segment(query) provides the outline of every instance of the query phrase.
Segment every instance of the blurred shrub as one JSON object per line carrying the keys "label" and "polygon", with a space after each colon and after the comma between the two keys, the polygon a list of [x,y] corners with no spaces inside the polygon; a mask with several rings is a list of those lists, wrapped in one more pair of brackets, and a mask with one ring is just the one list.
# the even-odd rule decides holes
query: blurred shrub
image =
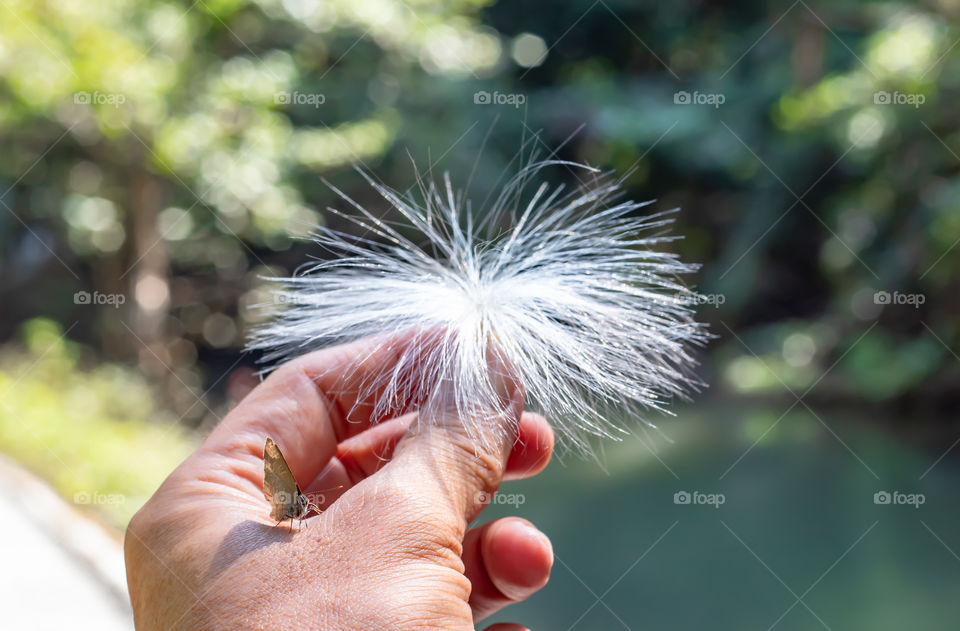
{"label": "blurred shrub", "polygon": [[67,340],[58,324],[46,319],[33,319],[22,327],[22,345],[9,345],[0,349],[0,444],[7,454],[50,482],[67,499],[94,508],[114,526],[122,527],[180,461],[192,450],[195,441],[171,418],[159,413],[152,387],[134,370],[114,364],[85,365],[82,347]]}

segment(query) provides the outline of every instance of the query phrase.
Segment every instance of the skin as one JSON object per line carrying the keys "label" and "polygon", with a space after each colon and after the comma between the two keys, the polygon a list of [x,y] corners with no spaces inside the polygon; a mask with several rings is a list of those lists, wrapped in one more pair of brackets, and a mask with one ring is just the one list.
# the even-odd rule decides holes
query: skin
{"label": "skin", "polygon": [[[514,602],[523,601],[547,583],[554,558],[549,539],[525,519],[507,518],[468,528],[502,480],[533,476],[547,465],[554,445],[552,431],[544,418],[522,412],[522,393],[505,377],[497,387],[510,411],[500,427],[517,427],[516,434],[491,431],[484,450],[466,434],[454,414],[441,415],[440,424],[417,426],[414,415],[402,406],[389,421],[371,425],[371,407],[356,401],[356,390],[365,377],[391,369],[404,340],[388,345],[360,342],[313,353],[285,364],[255,389],[220,423],[199,449],[180,465],[131,521],[125,539],[127,573],[137,629],[474,629],[475,623]],[[305,493],[327,509],[303,522],[303,527],[275,526],[262,492],[263,470],[262,450],[266,435],[275,439]],[[494,631],[517,631],[521,625],[498,624],[487,628]]]}

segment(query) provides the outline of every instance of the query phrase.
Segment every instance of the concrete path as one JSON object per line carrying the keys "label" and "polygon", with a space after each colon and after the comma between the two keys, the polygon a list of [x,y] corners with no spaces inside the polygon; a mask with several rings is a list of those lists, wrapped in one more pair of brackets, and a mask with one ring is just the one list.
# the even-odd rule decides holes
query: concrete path
{"label": "concrete path", "polygon": [[96,629],[102,631],[132,631],[133,623],[127,597],[121,544],[99,525],[65,502],[47,485],[6,458],[0,455],[0,597],[2,604],[2,627],[8,629],[60,630],[65,629]]}

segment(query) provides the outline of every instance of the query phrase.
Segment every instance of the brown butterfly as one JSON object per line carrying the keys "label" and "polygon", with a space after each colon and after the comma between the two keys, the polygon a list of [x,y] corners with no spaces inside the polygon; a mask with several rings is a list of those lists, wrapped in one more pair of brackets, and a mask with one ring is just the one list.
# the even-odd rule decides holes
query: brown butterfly
{"label": "brown butterfly", "polygon": [[292,520],[290,526],[292,531],[293,520],[303,520],[312,508],[316,508],[302,492],[277,444],[268,436],[265,443],[263,452],[264,464],[264,478],[263,489],[265,497],[271,502],[271,518],[278,521],[275,526],[288,519]]}

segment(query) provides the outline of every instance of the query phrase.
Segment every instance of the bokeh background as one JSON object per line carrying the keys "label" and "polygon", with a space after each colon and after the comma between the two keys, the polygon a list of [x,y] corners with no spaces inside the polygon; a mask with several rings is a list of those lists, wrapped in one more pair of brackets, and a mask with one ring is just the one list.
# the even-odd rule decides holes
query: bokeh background
{"label": "bokeh background", "polygon": [[[634,199],[656,199],[655,210],[680,207],[672,249],[703,267],[689,281],[705,298],[697,311],[716,336],[700,354],[699,375],[710,387],[647,430],[634,418],[635,438],[599,446],[596,460],[567,457],[534,480],[506,485],[514,503],[493,505],[484,518],[513,513],[532,520],[553,537],[557,558],[551,585],[498,619],[557,629],[732,629],[955,629],[960,581],[958,376],[958,264],[960,260],[960,55],[957,0],[914,2],[729,2],[410,0],[7,0],[0,16],[0,452],[48,481],[65,499],[118,532],[164,477],[256,382],[257,357],[241,352],[247,333],[271,312],[268,276],[289,274],[319,252],[305,238],[317,224],[351,230],[325,207],[345,209],[323,178],[377,212],[388,212],[352,166],[401,191],[415,183],[411,157],[421,173],[467,182],[476,213],[533,152],[618,171]],[[578,186],[575,171],[551,171],[551,182]]]}

